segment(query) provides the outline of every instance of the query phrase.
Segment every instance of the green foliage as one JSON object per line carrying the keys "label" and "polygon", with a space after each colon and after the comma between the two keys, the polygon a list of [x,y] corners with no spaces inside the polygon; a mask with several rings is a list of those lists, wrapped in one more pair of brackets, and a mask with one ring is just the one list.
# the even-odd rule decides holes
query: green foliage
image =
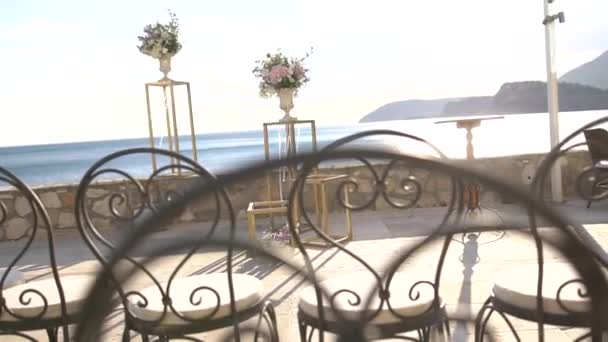
{"label": "green foliage", "polygon": [[170,20],[168,24],[154,23],[156,24],[149,24],[144,27],[144,33],[142,36],[138,36],[139,43],[138,48],[140,52],[155,58],[161,58],[165,56],[173,56],[181,50],[182,46],[179,40],[179,22],[177,16],[169,10],[169,14]]}

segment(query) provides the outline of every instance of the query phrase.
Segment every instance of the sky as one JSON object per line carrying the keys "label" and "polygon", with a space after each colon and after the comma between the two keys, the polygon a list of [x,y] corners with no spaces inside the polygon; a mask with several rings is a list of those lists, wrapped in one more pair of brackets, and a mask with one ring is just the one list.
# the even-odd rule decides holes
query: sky
{"label": "sky", "polygon": [[[314,52],[306,62],[312,80],[301,89],[292,114],[300,118],[317,120],[317,126],[357,122],[364,115],[389,102],[411,99],[493,95],[505,81],[546,80],[543,0],[220,0],[120,0],[89,1],[75,0],[0,0],[0,61],[2,80],[0,84],[0,146],[98,140],[148,136],[144,83],[159,79],[158,62],[136,50],[137,39],[146,24],[168,20],[167,9],[174,11],[180,20],[183,49],[173,58],[170,78],[191,82],[196,133],[261,128],[262,123],[283,117],[276,98],[265,99],[258,97],[257,82],[251,73],[254,61],[279,48],[290,56],[303,56],[312,45]],[[560,74],[596,57],[608,48],[608,0],[555,0],[552,10],[565,12],[567,22],[556,26],[557,69]],[[161,127],[162,97],[152,94],[156,131]],[[180,111],[180,132],[187,131],[187,113]],[[185,93],[177,92],[178,103],[186,103]]]}

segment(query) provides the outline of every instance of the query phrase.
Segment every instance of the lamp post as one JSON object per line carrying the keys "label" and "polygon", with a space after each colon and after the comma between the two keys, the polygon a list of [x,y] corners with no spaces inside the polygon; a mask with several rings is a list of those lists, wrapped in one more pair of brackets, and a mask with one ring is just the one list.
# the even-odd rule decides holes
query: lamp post
{"label": "lamp post", "polygon": [[[550,6],[555,0],[543,0],[544,4],[544,16],[543,24],[545,28],[546,64],[547,72],[547,87],[548,107],[550,127],[550,140],[552,148],[559,144],[559,122],[558,115],[559,109],[557,73],[554,67],[554,57],[555,53],[554,40],[554,23],[556,19],[562,24],[565,20],[563,11],[552,16]],[[551,191],[553,201],[558,202],[563,201],[561,165],[559,158],[551,170]]]}

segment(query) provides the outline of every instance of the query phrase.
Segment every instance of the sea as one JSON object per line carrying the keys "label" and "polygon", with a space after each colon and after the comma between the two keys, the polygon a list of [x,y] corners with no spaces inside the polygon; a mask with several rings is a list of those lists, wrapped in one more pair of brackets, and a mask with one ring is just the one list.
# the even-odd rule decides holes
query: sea
{"label": "sea", "polygon": [[[148,137],[141,138],[10,147],[0,147],[0,164],[32,186],[78,183],[86,171],[99,159],[111,153],[124,149],[149,146]],[[500,119],[482,121],[481,126],[473,130],[474,157],[492,157],[546,152],[550,150],[549,127],[549,117],[547,113],[505,115]],[[318,147],[322,147],[335,140],[357,132],[379,129],[388,129],[418,136],[430,142],[450,158],[466,158],[466,131],[457,128],[455,123],[436,123],[442,121],[463,117],[445,118],[434,118],[335,125],[323,125],[322,121],[317,121],[317,135]],[[196,139],[199,163],[217,175],[264,158],[264,142],[261,128],[246,131],[224,132],[197,134]],[[608,110],[598,111],[564,112],[559,114],[560,139],[589,122],[608,115]],[[387,144],[405,153],[418,154],[434,154],[428,147],[402,138],[378,137],[362,142],[366,144]],[[125,159],[117,165],[135,176],[148,176],[151,171],[151,159],[147,156],[138,156]],[[269,131],[271,157],[277,157],[285,152],[285,131],[277,128]],[[310,128],[297,126],[295,133],[299,151],[310,149],[311,143]],[[191,138],[183,135],[180,139],[180,151],[187,156],[192,157]],[[156,137],[155,147],[168,149],[166,137]],[[576,142],[584,141],[582,137],[577,137]]]}

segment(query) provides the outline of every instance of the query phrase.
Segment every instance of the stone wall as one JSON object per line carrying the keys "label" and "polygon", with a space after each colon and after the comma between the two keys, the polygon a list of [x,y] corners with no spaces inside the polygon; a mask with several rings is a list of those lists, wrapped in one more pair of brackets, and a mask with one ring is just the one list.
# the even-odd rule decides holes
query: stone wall
{"label": "stone wall", "polygon": [[[137,187],[130,183],[122,181],[105,181],[96,183],[87,190],[87,207],[92,223],[101,229],[110,227],[121,221],[120,216],[128,217],[139,209],[143,198]],[[417,203],[417,207],[429,207],[444,206],[448,203],[451,192],[451,183],[449,177],[409,168],[403,164],[393,169],[385,188],[399,201],[407,201],[409,195],[399,190],[400,182],[408,176],[414,176],[422,187],[422,196]],[[470,166],[496,176],[503,177],[515,186],[527,186],[544,155],[523,155],[497,158],[479,159],[472,162],[459,160],[454,163]],[[76,227],[74,208],[77,184],[38,187],[34,188],[47,209],[52,223],[56,229],[72,229]],[[6,206],[8,219],[0,229],[0,241],[15,239],[31,228],[32,212],[26,200],[14,191],[0,191],[0,201]],[[232,204],[239,218],[244,218],[248,204],[253,201],[266,201],[266,180],[263,176],[232,185],[228,190]],[[375,186],[374,176],[369,170],[361,166],[325,168],[320,172],[347,174],[358,180],[359,188],[350,194],[350,200],[355,203],[362,203],[370,199]],[[568,154],[562,161],[564,194],[568,197],[576,197],[574,185],[577,176],[584,167],[591,164],[587,151],[577,151]],[[191,177],[170,177],[161,178],[149,187],[150,198],[158,198],[178,192],[192,181]],[[211,219],[215,213],[215,199],[209,198],[193,204],[182,213],[177,221],[181,223]],[[481,189],[481,199],[484,204],[509,203],[508,199]],[[331,211],[337,207],[336,191],[339,182],[328,183],[329,205]],[[370,209],[383,209],[390,206],[380,197],[371,205]],[[310,187],[305,188],[305,207],[312,208],[312,191]],[[376,173],[380,176],[387,165],[375,165]],[[124,193],[126,201],[115,195]],[[274,199],[278,199],[278,192],[275,188]],[[550,186],[545,194],[550,197]],[[223,215],[228,211],[222,210]]]}

